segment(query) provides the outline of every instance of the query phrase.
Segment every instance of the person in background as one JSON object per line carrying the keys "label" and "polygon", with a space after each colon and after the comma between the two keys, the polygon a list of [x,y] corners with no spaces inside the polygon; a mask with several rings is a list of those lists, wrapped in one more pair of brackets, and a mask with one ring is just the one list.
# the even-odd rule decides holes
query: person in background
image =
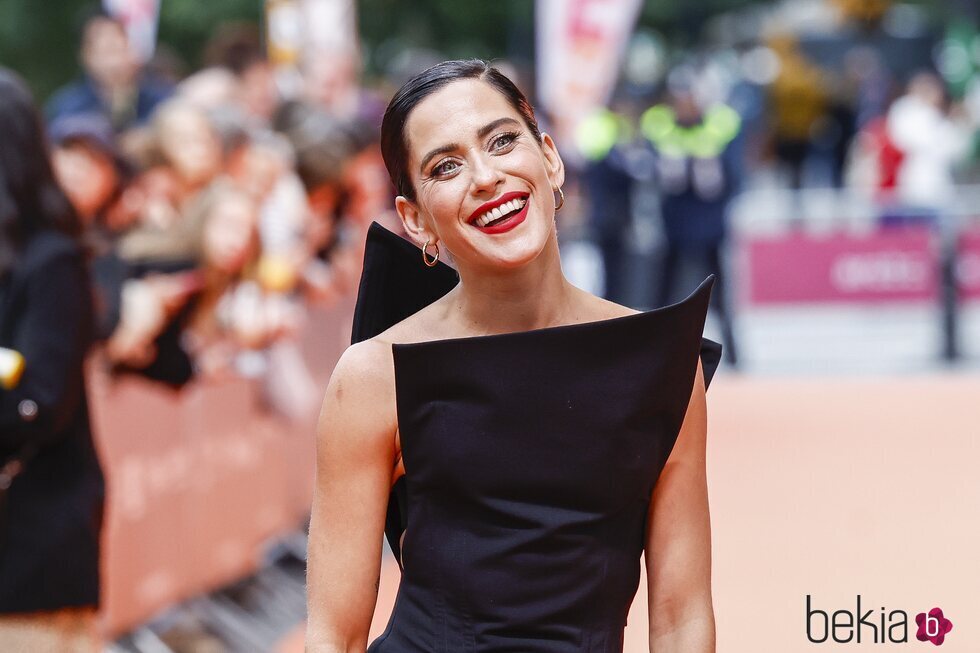
{"label": "person in background", "polygon": [[123,24],[109,13],[99,10],[91,13],[84,22],[81,32],[80,58],[83,70],[82,78],[56,92],[46,105],[46,115],[49,122],[65,116],[83,113],[100,113],[108,119],[117,133],[145,123],[150,117],[156,106],[172,93],[170,86],[143,74],[139,60],[130,42]]}
{"label": "person in background", "polygon": [[659,307],[671,300],[677,274],[685,258],[693,258],[718,278],[710,302],[721,321],[726,361],[733,366],[737,365],[736,347],[731,315],[726,302],[728,276],[723,270],[722,255],[727,235],[727,207],[737,188],[737,163],[732,155],[732,145],[741,130],[741,118],[735,110],[722,103],[702,109],[692,87],[681,83],[670,90],[668,104],[654,105],[641,116],[641,130],[655,150],[665,240],[657,299]]}
{"label": "person in background", "polygon": [[124,161],[115,146],[111,126],[106,118],[99,114],[77,114],[58,119],[50,125],[51,160],[55,177],[79,217],[82,228],[82,240],[88,252],[95,302],[95,338],[100,341],[110,335],[119,320],[122,285],[129,273],[128,266],[115,253],[116,242],[136,217],[137,209],[129,199],[125,191],[131,172],[130,166]]}
{"label": "person in background", "polygon": [[92,304],[84,255],[78,243],[81,226],[73,207],[57,185],[50,165],[40,117],[22,79],[0,67],[0,188],[0,347],[18,352],[24,362],[22,375],[0,387],[0,651],[58,652],[101,651],[95,615],[99,602],[99,542],[104,500],[104,480],[91,435],[83,367],[92,328]]}
{"label": "person in background", "polygon": [[265,55],[259,27],[253,23],[235,22],[220,26],[206,47],[204,57],[207,66],[228,71],[235,82],[232,101],[243,113],[249,127],[254,129],[268,126],[281,101],[273,67]]}
{"label": "person in background", "polygon": [[776,160],[788,171],[790,188],[797,190],[804,186],[805,169],[807,162],[813,154],[813,137],[827,116],[830,99],[827,76],[800,52],[798,44],[794,38],[788,35],[780,35],[771,39],[769,45],[778,56],[780,63],[779,74],[770,87],[773,147]]}
{"label": "person in background", "polygon": [[950,113],[947,106],[946,90],[942,81],[936,74],[926,71],[914,75],[908,83],[907,92],[893,103],[887,114],[885,125],[889,139],[903,154],[895,179],[897,199],[903,205],[899,215],[884,215],[882,221],[887,225],[933,220],[952,202],[955,192],[954,167],[970,154],[971,132],[959,110]]}
{"label": "person in background", "polygon": [[629,170],[628,151],[634,131],[627,116],[611,109],[601,108],[586,118],[576,131],[577,144],[585,159],[583,180],[588,191],[589,223],[592,237],[601,252],[604,272],[604,298],[618,302],[625,302],[626,281],[624,264],[627,251],[626,238],[631,222],[634,179]]}

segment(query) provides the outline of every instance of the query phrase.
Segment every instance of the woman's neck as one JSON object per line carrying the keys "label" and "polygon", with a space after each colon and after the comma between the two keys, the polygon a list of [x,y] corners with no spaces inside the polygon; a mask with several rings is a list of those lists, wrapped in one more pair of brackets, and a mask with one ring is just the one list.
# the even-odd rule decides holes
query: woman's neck
{"label": "woman's neck", "polygon": [[491,274],[460,269],[461,282],[447,295],[445,318],[458,326],[459,330],[476,335],[522,331],[564,324],[573,318],[581,292],[570,283],[563,274],[556,239],[534,260],[518,269],[495,272]]}

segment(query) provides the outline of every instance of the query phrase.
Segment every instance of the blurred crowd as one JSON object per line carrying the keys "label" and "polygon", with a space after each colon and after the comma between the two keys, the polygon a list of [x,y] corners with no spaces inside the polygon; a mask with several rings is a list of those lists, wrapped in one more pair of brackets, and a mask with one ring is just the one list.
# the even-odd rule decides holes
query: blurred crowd
{"label": "blurred crowd", "polygon": [[[678,269],[694,263],[718,277],[711,299],[720,319],[728,362],[735,365],[737,350],[728,300],[733,290],[726,258],[731,232],[729,204],[744,190],[789,191],[778,219],[789,228],[801,227],[808,219],[802,198],[810,188],[840,191],[842,211],[872,206],[872,229],[913,223],[937,224],[957,210],[956,220],[967,218],[956,205],[960,188],[980,178],[980,34],[976,25],[967,21],[946,26],[932,23],[915,7],[885,3],[871,14],[837,2],[785,1],[766,8],[753,7],[721,16],[704,27],[705,40],[696,48],[671,51],[657,33],[639,31],[627,49],[625,68],[608,107],[600,108],[579,125],[574,139],[581,190],[586,199],[585,231],[601,255],[605,297],[621,302],[660,305],[679,298]],[[652,269],[639,269],[628,255],[643,234],[636,224],[657,224],[657,252]],[[650,278],[648,297],[638,298],[636,278]],[[760,203],[773,195],[754,194]]]}
{"label": "blurred crowd", "polygon": [[[99,333],[113,371],[139,374],[178,387],[196,375],[261,374],[272,365],[288,365],[287,379],[305,379],[293,342],[310,304],[329,304],[355,291],[366,227],[375,219],[401,230],[391,211],[392,193],[376,142],[385,98],[362,87],[356,56],[317,57],[303,67],[301,86],[286,99],[256,25],[230,23],[217,30],[203,53],[204,68],[184,78],[163,57],[141,65],[121,23],[101,12],[85,21],[80,40],[81,78],[53,95],[45,107],[56,175],[85,223],[99,299]],[[890,38],[882,18],[873,26],[839,18],[822,32],[814,13],[806,29],[707,25],[705,44],[696,49],[644,58],[644,33],[634,37],[613,102],[580,125],[570,143],[561,143],[584,203],[585,236],[595,244],[603,262],[601,293],[617,302],[662,305],[677,297],[677,269],[694,259],[719,278],[712,297],[721,318],[729,364],[737,362],[723,258],[728,236],[728,204],[742,190],[773,179],[776,186],[797,190],[814,186],[861,189],[880,204],[881,224],[934,219],[952,198],[956,184],[973,179],[980,112],[980,64],[956,93],[931,64],[940,42],[936,37]],[[656,214],[663,236],[656,270],[630,270],[627,255],[638,214]],[[630,295],[631,275],[649,274],[652,290],[645,299]],[[645,187],[657,201],[636,200]],[[304,396],[299,387],[281,394]]]}
{"label": "blurred crowd", "polygon": [[[308,377],[294,344],[309,304],[328,305],[356,288],[365,230],[373,219],[383,219],[392,201],[376,138],[384,103],[357,87],[351,93],[330,76],[310,74],[304,94],[286,101],[281,97],[256,26],[229,23],[217,31],[205,53],[206,67],[183,80],[141,65],[121,23],[105,13],[94,13],[83,24],[80,43],[82,78],[52,95],[45,109],[55,175],[84,223],[86,243],[92,255],[97,298],[97,326],[106,357],[115,373],[136,373],[178,388],[197,375],[241,374],[258,377],[272,365],[288,365],[293,385]],[[280,394],[286,397],[315,393],[314,388],[293,387]]]}

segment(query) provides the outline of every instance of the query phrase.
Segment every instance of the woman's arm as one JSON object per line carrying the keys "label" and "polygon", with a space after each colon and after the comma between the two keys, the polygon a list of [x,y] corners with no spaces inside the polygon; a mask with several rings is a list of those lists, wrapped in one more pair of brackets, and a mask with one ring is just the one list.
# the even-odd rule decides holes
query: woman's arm
{"label": "woman's arm", "polygon": [[317,433],[316,478],[309,538],[308,569],[308,620],[305,646],[308,653],[364,653],[377,598],[386,508],[395,456],[394,434],[397,426],[394,414],[394,393],[390,345],[371,340],[351,345],[338,361],[327,388]]}
{"label": "woman's arm", "polygon": [[699,359],[694,387],[684,420],[673,449],[655,487],[650,504],[645,554],[648,580],[649,638],[651,653],[713,653],[715,649],[715,627],[711,593],[711,562],[710,529],[706,477],[706,406],[703,370]]}

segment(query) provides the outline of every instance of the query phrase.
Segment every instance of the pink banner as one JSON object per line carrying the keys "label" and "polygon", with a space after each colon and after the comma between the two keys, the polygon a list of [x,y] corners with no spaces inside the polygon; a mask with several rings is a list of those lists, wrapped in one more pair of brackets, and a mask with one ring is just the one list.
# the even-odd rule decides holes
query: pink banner
{"label": "pink banner", "polygon": [[959,287],[960,299],[980,299],[980,225],[965,231],[961,233],[958,242],[957,280]]}
{"label": "pink banner", "polygon": [[[910,226],[900,228],[884,229],[866,235],[835,233],[822,236],[803,233],[793,233],[772,237],[760,237],[749,240],[745,247],[749,302],[756,304],[802,302],[855,302],[930,301],[937,297],[939,282],[939,261],[938,242],[928,227]],[[980,257],[980,234],[973,251]]]}

